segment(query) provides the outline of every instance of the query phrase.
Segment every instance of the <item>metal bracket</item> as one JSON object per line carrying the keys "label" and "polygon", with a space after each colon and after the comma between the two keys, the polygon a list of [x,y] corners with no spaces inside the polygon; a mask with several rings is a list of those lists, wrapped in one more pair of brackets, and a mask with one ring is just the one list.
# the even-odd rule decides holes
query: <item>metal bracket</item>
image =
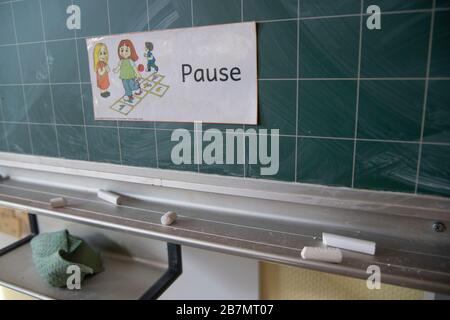
{"label": "metal bracket", "polygon": [[139,299],[142,300],[155,300],[161,296],[172,284],[182,273],[182,261],[181,246],[177,244],[167,243],[168,259],[169,266],[168,269],[162,277]]}

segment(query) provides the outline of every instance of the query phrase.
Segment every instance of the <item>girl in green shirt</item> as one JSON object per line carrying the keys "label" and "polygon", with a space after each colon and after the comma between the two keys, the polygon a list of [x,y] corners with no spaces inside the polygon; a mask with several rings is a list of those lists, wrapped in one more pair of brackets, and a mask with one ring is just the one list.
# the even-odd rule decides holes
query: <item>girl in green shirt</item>
{"label": "girl in green shirt", "polygon": [[134,95],[140,95],[142,92],[138,80],[141,76],[135,66],[134,62],[138,60],[137,54],[133,44],[130,40],[126,39],[120,41],[118,48],[119,64],[114,70],[115,73],[119,72],[119,77],[122,81],[125,92],[124,98],[126,101],[133,102],[133,91],[139,91]]}

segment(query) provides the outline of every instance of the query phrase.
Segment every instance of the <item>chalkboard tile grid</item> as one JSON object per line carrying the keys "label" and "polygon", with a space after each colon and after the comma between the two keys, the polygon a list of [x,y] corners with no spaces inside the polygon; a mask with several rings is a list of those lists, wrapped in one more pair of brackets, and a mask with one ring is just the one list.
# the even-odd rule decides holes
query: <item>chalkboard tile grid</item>
{"label": "chalkboard tile grid", "polygon": [[[450,158],[449,99],[450,79],[449,38],[450,4],[446,0],[376,1],[344,0],[340,1],[286,0],[275,1],[263,0],[22,0],[8,1],[0,0],[0,93],[1,97],[0,132],[0,147],[2,151],[148,167],[175,169],[229,175],[370,189],[450,195]],[[196,164],[175,166],[169,158],[174,142],[170,141],[170,133],[175,128],[183,127],[193,132],[193,124],[94,121],[85,38],[98,35],[238,22],[258,21],[258,55],[260,124],[256,126],[242,126],[242,129],[255,128],[280,129],[280,170],[276,176],[261,176],[259,164],[215,165]],[[65,26],[67,16],[66,9],[71,3],[82,7],[82,29],[69,31]],[[369,14],[365,14],[368,4],[378,4],[382,10],[382,30],[369,30],[365,25]],[[217,127],[222,130],[234,126],[205,124],[203,128]]]}

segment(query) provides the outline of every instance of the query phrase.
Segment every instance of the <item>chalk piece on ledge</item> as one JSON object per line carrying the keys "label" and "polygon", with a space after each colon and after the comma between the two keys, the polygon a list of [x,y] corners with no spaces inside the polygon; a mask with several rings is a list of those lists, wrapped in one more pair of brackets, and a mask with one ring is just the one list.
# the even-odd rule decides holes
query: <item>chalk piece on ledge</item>
{"label": "chalk piece on ledge", "polygon": [[113,192],[102,190],[98,190],[97,195],[97,197],[103,200],[116,205],[120,205],[122,201],[122,196],[119,195]]}
{"label": "chalk piece on ledge", "polygon": [[301,252],[301,257],[305,260],[310,260],[326,262],[333,263],[341,263],[343,258],[341,250],[337,248],[308,247],[304,247]]}
{"label": "chalk piece on ledge", "polygon": [[375,242],[347,237],[328,233],[323,233],[322,235],[323,243],[328,246],[335,247],[339,248],[363,253],[373,255],[375,254],[376,244]]}
{"label": "chalk piece on ledge", "polygon": [[52,208],[60,208],[65,207],[67,203],[66,202],[65,198],[61,197],[56,197],[58,198],[54,198],[50,199],[50,204]]}
{"label": "chalk piece on ledge", "polygon": [[176,221],[177,217],[177,214],[174,212],[168,211],[170,212],[165,213],[161,218],[161,222],[162,224],[167,226],[172,224],[172,223]]}

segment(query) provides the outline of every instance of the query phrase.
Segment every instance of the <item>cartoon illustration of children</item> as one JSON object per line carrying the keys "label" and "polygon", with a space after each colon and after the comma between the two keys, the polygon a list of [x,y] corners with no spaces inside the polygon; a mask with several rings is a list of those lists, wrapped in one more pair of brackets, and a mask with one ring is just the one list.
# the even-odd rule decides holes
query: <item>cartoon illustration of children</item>
{"label": "cartoon illustration of children", "polygon": [[97,43],[94,48],[93,54],[94,68],[96,73],[97,79],[97,86],[101,91],[100,95],[104,98],[110,97],[110,92],[107,90],[110,85],[109,78],[109,74],[108,76],[110,70],[108,64],[108,60],[109,58],[107,46],[103,43]]}
{"label": "cartoon illustration of children", "polygon": [[159,69],[157,65],[156,64],[156,60],[152,52],[153,50],[153,43],[151,42],[145,42],[145,50],[144,56],[147,57],[147,71],[150,72],[152,68],[153,68],[157,73]]}
{"label": "cartoon illustration of children", "polygon": [[135,65],[135,62],[139,59],[133,44],[129,39],[125,39],[120,41],[118,48],[119,64],[112,70],[116,73],[119,72],[119,77],[122,81],[125,92],[124,98],[126,101],[133,102],[133,91],[135,95],[139,95],[143,93],[137,78],[142,78],[141,74],[140,74]]}

